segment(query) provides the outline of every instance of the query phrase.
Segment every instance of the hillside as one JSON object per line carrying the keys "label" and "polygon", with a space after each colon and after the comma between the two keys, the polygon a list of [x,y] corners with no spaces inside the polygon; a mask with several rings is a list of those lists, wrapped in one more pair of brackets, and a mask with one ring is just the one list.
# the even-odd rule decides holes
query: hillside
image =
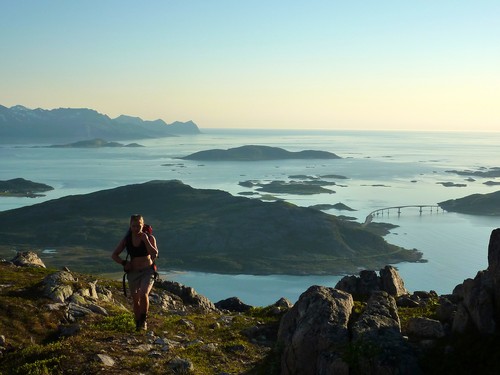
{"label": "hillside", "polygon": [[358,276],[345,276],[333,287],[312,285],[295,302],[281,298],[270,306],[255,308],[234,297],[214,303],[187,286],[166,280],[155,281],[151,295],[147,332],[135,332],[130,300],[123,296],[120,282],[75,272],[67,268],[62,270],[46,269],[43,261],[32,252],[20,253],[10,261],[0,261],[0,374],[31,374],[188,374],[195,375],[218,374],[272,375],[361,374],[497,374],[500,363],[499,325],[500,245],[500,228],[492,231],[488,248],[488,268],[455,287],[453,293],[439,296],[433,291],[407,291],[395,267],[386,266],[379,271],[361,271]]}
{"label": "hillside", "polygon": [[477,215],[500,216],[500,191],[487,194],[474,194],[462,198],[449,200],[438,203],[441,208],[447,211],[468,214]]}
{"label": "hillside", "polygon": [[231,148],[226,150],[216,149],[200,151],[181,158],[181,159],[192,160],[219,161],[255,161],[272,160],[295,159],[339,159],[340,157],[333,153],[323,151],[307,150],[296,152],[292,152],[276,147],[253,145],[240,146],[242,147]]}
{"label": "hillside", "polygon": [[152,138],[191,134],[200,134],[199,128],[192,121],[167,124],[162,120],[146,121],[136,117],[122,116],[113,119],[92,109],[84,108],[62,108],[47,110],[38,108],[33,110],[19,105],[9,108],[0,105],[0,143],[36,143],[75,142],[84,139],[102,138],[113,141],[133,139]]}
{"label": "hillside", "polygon": [[[190,288],[166,281],[156,283],[151,298],[149,321],[150,330],[146,333],[136,333],[129,302],[121,290],[121,283],[86,274],[31,267],[17,267],[3,260],[0,267],[0,374],[18,375],[67,374],[119,374],[123,375],[152,374],[220,374],[225,373],[270,374],[274,360],[272,350],[281,313],[279,308],[259,308],[243,313],[217,310],[213,303]],[[65,287],[67,297],[60,297],[52,291]]]}
{"label": "hillside", "polygon": [[420,261],[422,254],[414,250],[408,250],[388,244],[381,236],[357,223],[348,222],[314,209],[300,207],[284,202],[263,202],[259,200],[233,196],[220,190],[195,189],[178,181],[151,181],[146,183],[125,186],[83,195],[70,196],[22,208],[0,212],[0,223],[3,233],[0,255],[11,253],[14,248],[19,250],[50,249],[53,254],[46,262],[51,266],[69,266],[76,270],[92,272],[107,272],[110,264],[109,255],[128,228],[130,214],[141,213],[153,228],[158,241],[161,255],[159,261],[160,266],[166,268],[232,274],[236,273],[255,274],[338,274],[356,271],[359,267],[373,269],[383,265],[405,261]]}

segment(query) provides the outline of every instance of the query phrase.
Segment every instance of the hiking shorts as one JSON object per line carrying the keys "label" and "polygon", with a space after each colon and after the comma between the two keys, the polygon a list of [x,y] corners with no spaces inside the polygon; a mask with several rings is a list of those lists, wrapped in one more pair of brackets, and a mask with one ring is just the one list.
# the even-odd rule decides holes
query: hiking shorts
{"label": "hiking shorts", "polygon": [[127,272],[127,277],[129,285],[129,289],[132,295],[137,293],[141,291],[146,291],[149,287],[153,285],[154,281],[154,271],[152,267],[148,267],[141,270],[135,270]]}

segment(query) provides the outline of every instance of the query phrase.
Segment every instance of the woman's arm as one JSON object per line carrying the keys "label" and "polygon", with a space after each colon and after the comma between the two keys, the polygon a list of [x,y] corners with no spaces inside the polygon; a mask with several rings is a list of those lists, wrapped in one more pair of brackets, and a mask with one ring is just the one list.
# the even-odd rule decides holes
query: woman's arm
{"label": "woman's arm", "polygon": [[120,257],[121,252],[125,249],[125,241],[123,238],[117,245],[113,252],[111,257],[115,262],[120,264],[124,266],[125,264],[125,260]]}
{"label": "woman's arm", "polygon": [[142,239],[146,245],[147,250],[149,255],[151,256],[152,260],[156,259],[158,256],[158,250],[156,244],[156,240],[154,236],[150,236],[145,233],[143,233]]}

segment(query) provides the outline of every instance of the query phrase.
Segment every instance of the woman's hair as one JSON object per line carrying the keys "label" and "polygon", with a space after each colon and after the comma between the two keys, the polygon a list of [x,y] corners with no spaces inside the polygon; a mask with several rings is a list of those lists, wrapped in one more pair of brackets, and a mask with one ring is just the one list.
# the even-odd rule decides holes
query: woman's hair
{"label": "woman's hair", "polygon": [[144,223],[144,219],[142,215],[138,214],[132,214],[130,218],[130,222],[136,221]]}

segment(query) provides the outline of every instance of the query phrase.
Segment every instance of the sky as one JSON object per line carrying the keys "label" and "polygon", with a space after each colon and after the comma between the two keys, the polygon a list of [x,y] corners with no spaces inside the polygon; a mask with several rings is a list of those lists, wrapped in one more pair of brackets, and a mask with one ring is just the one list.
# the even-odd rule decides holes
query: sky
{"label": "sky", "polygon": [[230,128],[477,131],[500,131],[500,0],[343,0],[156,0],[140,1],[118,0],[2,0],[0,15],[0,105],[9,107],[20,104],[30,108],[90,108],[114,118],[122,114],[139,117],[145,120],[163,119],[167,123],[192,120],[201,128]]}

